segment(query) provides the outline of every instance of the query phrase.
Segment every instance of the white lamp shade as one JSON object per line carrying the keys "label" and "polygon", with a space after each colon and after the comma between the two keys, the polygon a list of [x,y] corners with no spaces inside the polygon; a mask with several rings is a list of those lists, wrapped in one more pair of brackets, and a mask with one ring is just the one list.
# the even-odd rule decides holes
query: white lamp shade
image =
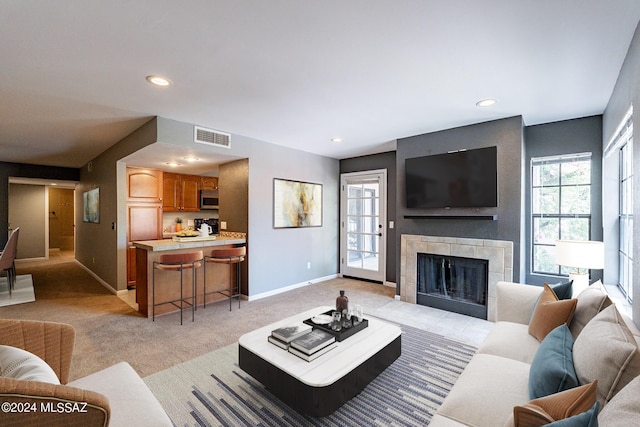
{"label": "white lamp shade", "polygon": [[558,265],[567,267],[593,269],[604,269],[604,242],[592,241],[558,240],[556,243],[556,261]]}

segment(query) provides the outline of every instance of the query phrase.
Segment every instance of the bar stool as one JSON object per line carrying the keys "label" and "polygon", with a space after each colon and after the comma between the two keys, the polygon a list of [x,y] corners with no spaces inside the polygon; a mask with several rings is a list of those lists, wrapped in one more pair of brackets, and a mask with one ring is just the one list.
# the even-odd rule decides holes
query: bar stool
{"label": "bar stool", "polygon": [[[161,255],[158,261],[153,261],[152,303],[153,321],[155,321],[155,307],[166,304],[172,304],[180,309],[181,326],[183,323],[183,313],[184,303],[192,307],[192,323],[194,320],[197,300],[196,293],[196,269],[202,265],[203,257],[203,251],[189,253],[169,254]],[[177,299],[155,303],[155,291],[156,290],[155,279],[156,270],[175,271],[180,271],[180,298]],[[192,269],[192,292],[190,297],[184,297],[183,288],[183,270]]]}
{"label": "bar stool", "polygon": [[[246,252],[246,246],[232,248],[216,249],[211,251],[211,256],[205,256],[204,277],[204,307],[206,307],[206,296],[213,293],[221,294],[228,297],[231,311],[232,302],[232,298],[237,297],[238,299],[238,305],[240,309],[240,298],[241,294],[240,289],[240,263],[245,260]],[[223,264],[228,264],[230,273],[229,280],[229,287],[225,289],[208,292],[207,294],[206,287],[207,280],[206,279],[207,264],[208,262]],[[233,265],[236,265],[236,279],[234,285],[233,276]]]}

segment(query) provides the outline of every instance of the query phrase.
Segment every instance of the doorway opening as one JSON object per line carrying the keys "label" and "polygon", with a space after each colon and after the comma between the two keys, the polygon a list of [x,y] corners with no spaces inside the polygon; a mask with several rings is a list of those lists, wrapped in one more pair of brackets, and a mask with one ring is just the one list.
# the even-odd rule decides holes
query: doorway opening
{"label": "doorway opening", "polygon": [[343,276],[384,283],[386,278],[386,183],[386,170],[341,174],[340,255],[340,269]]}
{"label": "doorway opening", "polygon": [[49,187],[48,192],[48,220],[49,230],[48,234],[49,240],[49,258],[59,258],[74,257],[75,249],[74,193],[76,190],[63,188]]}

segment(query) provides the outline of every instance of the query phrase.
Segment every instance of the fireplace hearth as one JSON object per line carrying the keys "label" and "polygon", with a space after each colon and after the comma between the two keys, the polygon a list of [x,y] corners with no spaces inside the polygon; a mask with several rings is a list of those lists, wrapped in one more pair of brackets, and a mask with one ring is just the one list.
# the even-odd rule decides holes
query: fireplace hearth
{"label": "fireplace hearth", "polygon": [[417,253],[417,303],[437,308],[485,319],[487,318],[488,260],[459,257]]}

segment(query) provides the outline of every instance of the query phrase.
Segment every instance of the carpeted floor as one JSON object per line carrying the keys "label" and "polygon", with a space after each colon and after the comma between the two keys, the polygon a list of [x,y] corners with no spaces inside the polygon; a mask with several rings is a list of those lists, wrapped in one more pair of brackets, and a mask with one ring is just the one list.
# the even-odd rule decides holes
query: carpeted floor
{"label": "carpeted floor", "polygon": [[287,426],[342,426],[347,425],[370,426],[426,426],[475,351],[475,347],[429,332],[402,325],[402,355],[358,395],[328,417],[314,418],[301,415],[290,409],[238,366],[238,345],[233,344],[184,363],[143,378],[177,426],[266,426],[270,425]]}
{"label": "carpeted floor", "polygon": [[240,310],[235,303],[231,312],[226,301],[198,308],[194,322],[186,321],[181,327],[178,313],[157,317],[155,322],[142,316],[121,299],[107,290],[73,260],[41,264],[17,265],[18,274],[32,274],[36,298],[34,302],[0,308],[0,317],[64,322],[73,325],[76,331],[75,349],[72,361],[71,380],[85,376],[122,361],[128,361],[142,378],[236,342],[241,335],[263,325],[321,305],[333,305],[340,289],[345,289],[352,302],[362,304],[366,311],[381,307],[393,300],[395,289],[385,286],[347,279],[336,279],[307,286],[274,296],[253,301],[242,301]]}

